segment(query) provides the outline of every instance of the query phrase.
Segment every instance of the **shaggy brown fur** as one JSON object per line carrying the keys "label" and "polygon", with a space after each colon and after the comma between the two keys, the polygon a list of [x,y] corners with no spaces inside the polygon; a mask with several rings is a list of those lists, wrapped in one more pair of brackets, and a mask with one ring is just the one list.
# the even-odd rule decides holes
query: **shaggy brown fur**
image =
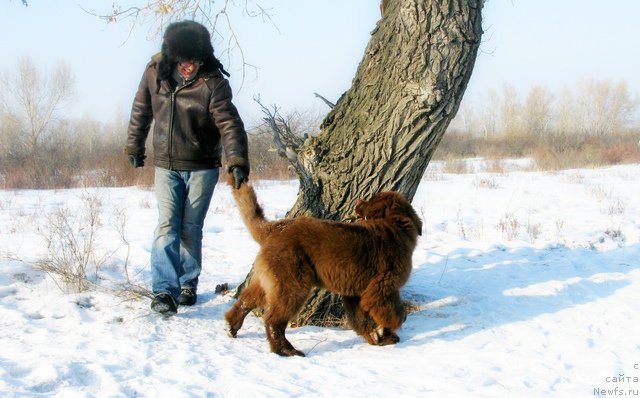
{"label": "shaggy brown fur", "polygon": [[231,188],[242,217],[252,236],[261,246],[255,261],[252,277],[234,305],[225,315],[230,336],[235,337],[247,314],[257,307],[265,307],[263,318],[271,351],[283,356],[304,355],[285,338],[285,330],[289,322],[299,311],[306,301],[313,287],[320,287],[342,295],[347,317],[352,328],[372,345],[396,344],[400,340],[395,332],[405,320],[406,314],[400,299],[399,289],[408,279],[412,268],[411,257],[423,224],[404,196],[394,192],[381,192],[368,201],[358,201],[356,205],[357,223],[347,223],[304,217],[274,221],[266,221],[253,189],[245,183],[238,190]]}

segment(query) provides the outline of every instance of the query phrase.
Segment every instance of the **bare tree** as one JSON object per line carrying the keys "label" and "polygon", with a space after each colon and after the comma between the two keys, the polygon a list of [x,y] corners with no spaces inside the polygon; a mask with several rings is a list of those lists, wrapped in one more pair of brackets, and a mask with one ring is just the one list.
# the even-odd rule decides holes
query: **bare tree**
{"label": "bare tree", "polygon": [[[300,179],[300,189],[296,202],[287,217],[305,215],[338,220],[350,219],[356,199],[372,197],[377,191],[390,190],[398,191],[412,199],[428,164],[449,123],[456,114],[473,69],[481,37],[481,12],[483,0],[400,0],[385,3],[384,15],[375,28],[350,89],[340,98],[325,119],[317,136],[309,137],[300,145],[293,145],[280,149],[286,154]],[[295,323],[326,323],[328,319],[341,319],[339,298],[324,291],[317,291]]]}
{"label": "bare tree", "polygon": [[500,108],[500,98],[498,92],[491,88],[487,93],[483,101],[481,101],[481,105],[479,113],[480,115],[480,120],[479,124],[481,128],[483,138],[488,138],[497,134],[498,134],[499,127],[498,112],[495,111]]}
{"label": "bare tree", "polygon": [[561,89],[557,97],[555,109],[555,116],[552,129],[554,134],[570,134],[577,133],[579,126],[583,123],[580,119],[581,116],[577,113],[575,102],[575,96],[567,87]]}
{"label": "bare tree", "polygon": [[19,60],[17,72],[13,75],[4,75],[1,81],[4,88],[0,93],[0,101],[6,113],[14,115],[25,127],[25,131],[20,137],[27,151],[35,150],[49,131],[52,124],[55,120],[57,113],[72,99],[74,91],[74,78],[68,65],[63,63],[58,65],[51,74],[45,74],[36,68],[30,58],[24,57]]}
{"label": "bare tree", "polygon": [[479,121],[474,109],[470,102],[462,102],[460,107],[456,115],[449,125],[447,132],[452,133],[470,135],[477,134],[480,132]]}
{"label": "bare tree", "polygon": [[558,112],[555,125],[555,130],[565,134],[575,134],[604,136],[624,130],[637,112],[639,101],[630,94],[627,83],[623,81],[616,83],[608,80],[604,81],[587,80],[580,82],[574,92],[567,89],[562,90],[557,106]]}
{"label": "bare tree", "polygon": [[579,96],[577,101],[578,111],[582,116],[583,124],[583,131],[587,134],[597,135],[602,136],[621,131],[627,124],[635,112],[638,104],[636,100],[632,99],[626,82],[598,81],[589,80],[581,83],[578,87]]}
{"label": "bare tree", "polygon": [[546,136],[549,132],[553,116],[552,111],[552,105],[553,97],[548,91],[548,90],[541,86],[535,86],[530,90],[526,100],[523,118],[524,127],[527,134]]}
{"label": "bare tree", "polygon": [[512,136],[520,134],[522,131],[522,106],[518,98],[517,90],[511,85],[503,82],[501,93],[502,91],[502,99],[499,110],[500,118],[500,131],[503,136]]}
{"label": "bare tree", "polygon": [[447,126],[457,111],[474,65],[481,34],[481,0],[450,1],[404,0],[385,4],[385,15],[379,22],[373,33],[350,89],[341,97],[324,121],[317,136],[308,138],[302,146],[296,150],[297,159],[302,167],[297,169],[301,179],[301,189],[297,201],[289,215],[309,214],[323,218],[342,219],[350,213],[357,198],[368,197],[381,190],[396,190],[412,198],[428,163]]}

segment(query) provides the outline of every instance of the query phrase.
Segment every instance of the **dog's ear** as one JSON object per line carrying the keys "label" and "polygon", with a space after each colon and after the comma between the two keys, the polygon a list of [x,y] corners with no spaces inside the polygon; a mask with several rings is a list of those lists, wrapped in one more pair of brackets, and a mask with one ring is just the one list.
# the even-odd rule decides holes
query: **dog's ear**
{"label": "dog's ear", "polygon": [[371,220],[376,219],[388,218],[392,219],[405,230],[414,229],[417,231],[418,235],[422,235],[422,222],[409,202],[399,192],[380,192],[371,199],[367,201],[358,200],[355,210],[358,217],[362,219],[367,219]]}
{"label": "dog's ear", "polygon": [[390,204],[382,193],[378,193],[372,198],[366,201],[358,200],[355,210],[358,217],[362,219],[379,219],[387,217],[387,210]]}
{"label": "dog's ear", "polygon": [[399,193],[395,193],[393,199],[393,203],[390,207],[393,215],[405,229],[412,228],[416,230],[418,235],[422,235],[422,222],[409,202]]}

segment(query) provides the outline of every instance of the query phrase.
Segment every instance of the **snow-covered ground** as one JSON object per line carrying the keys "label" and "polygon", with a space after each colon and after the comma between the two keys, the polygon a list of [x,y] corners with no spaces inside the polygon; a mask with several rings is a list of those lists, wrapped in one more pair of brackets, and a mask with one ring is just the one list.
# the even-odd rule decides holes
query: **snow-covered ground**
{"label": "snow-covered ground", "polygon": [[[154,192],[141,188],[0,191],[0,396],[118,397],[279,397],[302,396],[353,397],[571,397],[640,396],[640,165],[548,173],[501,166],[503,173],[445,174],[433,162],[412,203],[426,223],[414,256],[414,271],[402,294],[421,308],[409,315],[399,334],[401,342],[395,346],[371,347],[352,331],[333,328],[307,327],[287,330],[290,341],[308,357],[282,358],[269,352],[261,320],[250,315],[235,340],[226,336],[222,315],[234,301],[230,295],[215,294],[215,286],[227,282],[232,288],[243,280],[258,249],[241,222],[226,185],[218,185],[205,227],[204,266],[197,306],[179,309],[178,315],[166,321],[148,310],[149,300],[112,290],[125,281],[149,287],[149,252],[156,216]],[[37,262],[53,262],[59,253],[56,247],[47,248],[46,237],[56,242],[55,221],[66,220],[80,247],[89,231],[87,213],[99,216],[88,276],[99,287],[83,293],[63,293],[60,282],[33,268]],[[296,182],[256,182],[257,192],[269,218],[282,218],[296,197]]]}

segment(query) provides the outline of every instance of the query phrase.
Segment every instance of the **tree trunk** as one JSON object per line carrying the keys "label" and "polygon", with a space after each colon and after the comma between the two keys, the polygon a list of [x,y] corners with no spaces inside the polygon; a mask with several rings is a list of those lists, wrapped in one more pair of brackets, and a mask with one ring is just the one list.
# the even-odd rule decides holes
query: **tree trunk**
{"label": "tree trunk", "polygon": [[[300,147],[291,148],[297,155],[290,161],[300,177],[300,188],[296,202],[286,217],[305,215],[334,220],[350,220],[357,198],[369,198],[379,191],[397,191],[412,200],[426,168],[449,123],[456,114],[473,69],[482,34],[481,11],[484,0],[396,0],[385,2],[382,18],[375,28],[350,89],[344,93],[322,123],[319,134],[306,140]],[[335,324],[343,315],[339,298],[321,290],[314,293],[294,324]]]}

